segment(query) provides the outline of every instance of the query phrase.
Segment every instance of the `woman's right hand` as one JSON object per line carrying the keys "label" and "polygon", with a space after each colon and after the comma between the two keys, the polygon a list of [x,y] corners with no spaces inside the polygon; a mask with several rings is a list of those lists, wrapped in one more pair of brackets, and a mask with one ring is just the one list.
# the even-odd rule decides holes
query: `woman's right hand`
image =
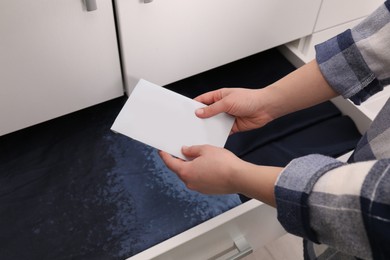
{"label": "woman's right hand", "polygon": [[232,129],[232,133],[249,130],[261,127],[274,119],[274,118],[271,114],[267,112],[267,108],[264,99],[263,92],[259,89],[229,88],[224,88],[214,91],[208,92],[197,97],[194,99],[207,105],[206,107],[196,110],[196,115],[200,118],[208,118],[223,112],[227,113],[235,117],[235,122]]}
{"label": "woman's right hand", "polygon": [[194,99],[201,102],[209,106],[196,110],[196,115],[201,118],[207,118],[223,112],[230,114],[236,118],[232,131],[234,133],[241,131],[245,131],[261,127],[273,120],[281,116],[321,103],[339,95],[336,91],[332,89],[327,81],[322,74],[316,60],[315,59],[274,83],[264,88],[260,89],[225,88],[209,92],[199,96]]}

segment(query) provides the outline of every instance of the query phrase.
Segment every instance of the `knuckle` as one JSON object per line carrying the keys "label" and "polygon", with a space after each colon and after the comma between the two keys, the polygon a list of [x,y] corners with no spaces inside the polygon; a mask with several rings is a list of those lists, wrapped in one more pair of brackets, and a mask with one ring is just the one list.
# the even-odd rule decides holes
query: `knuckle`
{"label": "knuckle", "polygon": [[184,168],[180,168],[179,170],[178,168],[177,174],[180,179],[185,183],[189,182],[188,181],[188,175],[189,177],[188,171]]}
{"label": "knuckle", "polygon": [[187,189],[194,190],[193,185],[190,183],[185,183],[185,184],[187,188]]}
{"label": "knuckle", "polygon": [[200,192],[200,191],[197,186],[192,183],[186,183],[186,187],[190,190],[198,192]]}

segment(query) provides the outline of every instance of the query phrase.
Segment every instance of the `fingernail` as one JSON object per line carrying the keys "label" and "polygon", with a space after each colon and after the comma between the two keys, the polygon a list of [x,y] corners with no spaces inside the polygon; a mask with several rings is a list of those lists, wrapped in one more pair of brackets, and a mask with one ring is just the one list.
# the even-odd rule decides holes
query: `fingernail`
{"label": "fingernail", "polygon": [[184,151],[188,150],[189,147],[187,146],[183,146],[182,149]]}
{"label": "fingernail", "polygon": [[200,108],[198,109],[194,112],[198,115],[202,115],[204,113],[204,109]]}

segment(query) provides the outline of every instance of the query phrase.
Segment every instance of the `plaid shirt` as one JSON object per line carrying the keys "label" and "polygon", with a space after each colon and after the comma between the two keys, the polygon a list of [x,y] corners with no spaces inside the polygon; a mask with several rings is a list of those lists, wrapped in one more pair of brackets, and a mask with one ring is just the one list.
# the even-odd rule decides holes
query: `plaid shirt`
{"label": "plaid shirt", "polygon": [[[390,259],[390,99],[389,99],[358,144],[347,164],[332,158],[320,155],[311,155],[293,160],[280,175],[275,187],[275,192],[279,220],[288,232],[305,238],[305,259]],[[316,47],[316,59],[324,76],[330,85],[345,98],[352,100],[355,104],[359,104],[384,88],[382,87],[390,84],[390,0],[386,2],[354,28],[346,31]]]}

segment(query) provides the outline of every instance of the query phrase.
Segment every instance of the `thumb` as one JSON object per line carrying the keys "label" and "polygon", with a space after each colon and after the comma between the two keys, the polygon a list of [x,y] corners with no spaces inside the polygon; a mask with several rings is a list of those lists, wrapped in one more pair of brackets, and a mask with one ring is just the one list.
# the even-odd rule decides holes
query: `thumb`
{"label": "thumb", "polygon": [[182,153],[187,157],[192,159],[200,156],[201,154],[202,146],[200,145],[196,145],[192,146],[183,146],[182,149]]}
{"label": "thumb", "polygon": [[196,115],[200,118],[208,118],[216,115],[223,112],[226,112],[225,106],[223,101],[218,101],[206,107],[205,107],[197,109],[195,112]]}

